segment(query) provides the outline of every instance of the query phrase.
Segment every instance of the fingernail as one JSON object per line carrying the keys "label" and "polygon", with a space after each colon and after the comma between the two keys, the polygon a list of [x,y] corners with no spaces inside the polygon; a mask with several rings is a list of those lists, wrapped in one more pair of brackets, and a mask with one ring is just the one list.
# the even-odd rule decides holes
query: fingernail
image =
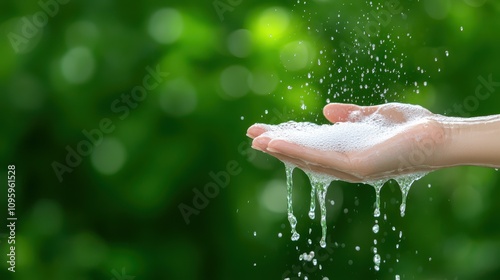
{"label": "fingernail", "polygon": [[275,139],[276,140],[269,141],[267,144],[267,151],[275,153],[279,153],[280,152],[279,149],[276,149],[276,145],[271,144],[274,143],[276,144],[276,141],[280,141]]}
{"label": "fingernail", "polygon": [[254,139],[254,141],[255,143],[263,146],[267,146],[271,139],[267,137],[258,137]]}

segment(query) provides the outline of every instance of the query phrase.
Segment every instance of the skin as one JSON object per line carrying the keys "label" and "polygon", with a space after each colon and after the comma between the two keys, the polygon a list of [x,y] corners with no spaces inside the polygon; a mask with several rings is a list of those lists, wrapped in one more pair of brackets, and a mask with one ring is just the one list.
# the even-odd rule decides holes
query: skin
{"label": "skin", "polygon": [[[351,104],[344,104],[332,103],[324,107],[323,114],[331,123],[346,122],[352,122],[372,114],[380,114],[397,126],[401,126],[402,132],[396,134],[386,140],[366,149],[345,152],[317,150],[279,139],[273,139],[262,134],[267,131],[265,126],[256,124],[248,128],[247,135],[253,139],[252,147],[269,154],[283,161],[297,166],[302,169],[318,173],[327,174],[348,182],[364,182],[392,178],[406,174],[418,172],[428,172],[447,167],[463,165],[473,165],[499,168],[500,164],[500,115],[475,118],[459,118],[447,117],[432,113],[426,109],[419,106],[399,103],[392,103],[375,106],[359,106]],[[410,121],[407,117],[408,112],[418,116],[418,121]]]}

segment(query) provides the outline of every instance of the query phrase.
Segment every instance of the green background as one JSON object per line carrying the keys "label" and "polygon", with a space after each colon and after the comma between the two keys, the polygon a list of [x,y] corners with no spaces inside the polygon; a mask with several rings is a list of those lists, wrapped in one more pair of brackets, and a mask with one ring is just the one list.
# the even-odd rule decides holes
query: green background
{"label": "green background", "polygon": [[[285,211],[285,174],[283,165],[269,156],[251,150],[244,132],[255,122],[278,123],[290,120],[325,123],[320,110],[328,102],[351,102],[364,105],[398,101],[422,105],[436,113],[458,116],[477,116],[500,113],[498,87],[480,101],[474,93],[482,77],[500,82],[500,2],[491,0],[440,0],[400,1],[401,10],[383,23],[370,41],[378,47],[368,54],[369,45],[354,46],[358,52],[345,57],[341,42],[353,45],[357,28],[363,29],[380,17],[385,2],[345,1],[222,1],[218,12],[212,1],[71,1],[62,5],[24,42],[12,45],[12,34],[23,35],[23,16],[30,20],[44,9],[35,1],[5,1],[0,3],[0,170],[6,183],[8,164],[16,165],[16,273],[7,272],[7,185],[0,187],[0,279],[192,279],[296,279],[298,270],[311,279],[394,279],[397,274],[403,279],[498,279],[500,273],[499,172],[488,168],[460,167],[437,171],[416,182],[410,191],[406,217],[399,217],[400,189],[392,180],[382,189],[382,216],[379,234],[372,233],[374,192],[368,185],[333,182],[326,197],[336,203],[328,206],[328,248],[319,250],[320,224],[307,218],[310,186],[303,172],[295,170],[294,206],[301,240],[290,242],[290,230]],[[103,139],[59,180],[53,168],[54,161],[66,165],[67,147],[75,150],[87,139],[82,130],[95,131],[106,117],[115,130],[103,133]],[[229,183],[186,220],[179,209],[181,205],[192,207],[196,192],[218,182],[209,174],[225,172],[230,169]],[[169,73],[139,101],[127,106],[121,98],[143,84],[148,67]],[[300,253],[315,251],[321,268],[297,260]],[[383,261],[380,272],[374,272],[372,246],[375,238]],[[360,73],[374,69],[363,81]],[[385,56],[386,66],[374,61]]]}

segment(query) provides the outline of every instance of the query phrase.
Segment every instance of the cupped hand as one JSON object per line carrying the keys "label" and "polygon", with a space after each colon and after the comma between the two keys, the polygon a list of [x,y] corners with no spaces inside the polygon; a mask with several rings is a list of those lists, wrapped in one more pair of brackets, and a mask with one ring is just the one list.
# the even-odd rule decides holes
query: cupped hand
{"label": "cupped hand", "polygon": [[[305,146],[278,138],[274,138],[265,133],[270,127],[258,124],[251,126],[246,134],[253,139],[252,147],[269,154],[285,162],[290,163],[304,170],[330,175],[341,180],[352,182],[366,182],[391,178],[410,173],[421,172],[426,172],[439,168],[435,165],[436,159],[440,157],[446,142],[445,130],[439,120],[440,116],[432,113],[426,109],[419,106],[399,103],[391,103],[375,106],[359,106],[351,104],[332,103],[324,107],[323,113],[328,120],[333,123],[355,124],[357,122],[362,122],[368,118],[376,118],[390,124],[391,131],[397,132],[372,145],[362,149],[345,151],[327,150],[321,150]],[[366,135],[375,139],[378,135]],[[353,124],[352,128],[356,129]]]}

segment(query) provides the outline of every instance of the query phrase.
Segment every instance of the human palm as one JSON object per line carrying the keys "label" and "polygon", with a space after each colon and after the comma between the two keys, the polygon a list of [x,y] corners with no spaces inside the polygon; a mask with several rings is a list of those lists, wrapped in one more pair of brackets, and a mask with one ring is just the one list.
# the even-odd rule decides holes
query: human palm
{"label": "human palm", "polygon": [[[419,172],[426,172],[438,168],[433,164],[440,155],[441,148],[445,143],[445,131],[438,119],[441,117],[419,106],[397,103],[391,103],[382,105],[365,107],[349,104],[335,104],[326,105],[323,112],[328,120],[333,123],[342,123],[357,130],[355,124],[370,119],[385,122],[385,127],[392,132],[373,144],[364,148],[344,151],[331,149],[327,150],[321,150],[271,136],[267,133],[268,127],[257,124],[249,127],[247,135],[253,139],[253,148],[263,151],[283,161],[297,166],[305,170],[329,175],[345,181],[354,182],[365,182],[394,177],[405,174]],[[365,135],[369,137],[377,140],[377,135]]]}

